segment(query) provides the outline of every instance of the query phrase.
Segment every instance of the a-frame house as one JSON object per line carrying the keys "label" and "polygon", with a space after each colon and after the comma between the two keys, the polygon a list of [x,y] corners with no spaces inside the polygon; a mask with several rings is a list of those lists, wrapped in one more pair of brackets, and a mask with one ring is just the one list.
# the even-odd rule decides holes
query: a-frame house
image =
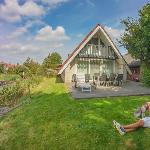
{"label": "a-frame house", "polygon": [[131,72],[126,62],[110,37],[102,26],[98,24],[94,28],[83,40],[72,53],[63,64],[59,71],[58,70],[58,75],[60,75],[64,82],[71,82],[73,74],[82,74],[80,75],[86,74],[90,74],[91,78],[94,74],[99,73],[100,75],[105,72],[108,76],[112,73],[117,74],[123,74],[124,76],[124,80],[126,80],[127,74],[127,73],[131,74]]}

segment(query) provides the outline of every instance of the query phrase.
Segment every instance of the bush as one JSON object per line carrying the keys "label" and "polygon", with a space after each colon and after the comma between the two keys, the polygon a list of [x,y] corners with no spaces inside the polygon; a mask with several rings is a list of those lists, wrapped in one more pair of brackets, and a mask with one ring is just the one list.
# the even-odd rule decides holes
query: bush
{"label": "bush", "polygon": [[16,105],[18,102],[19,104],[19,98],[26,94],[31,97],[31,92],[30,94],[31,88],[32,88],[40,83],[42,79],[42,77],[33,75],[32,76],[31,78],[21,79],[18,78],[16,81],[11,84],[9,84],[1,88],[0,89],[0,106],[8,106],[10,107]]}
{"label": "bush", "polygon": [[18,99],[23,95],[25,91],[24,87],[23,87],[18,83],[8,86],[3,87],[0,91],[0,106],[12,106],[16,104],[17,102],[18,104]]}
{"label": "bush", "polygon": [[150,86],[150,69],[144,69],[143,73],[143,77],[142,78],[143,82],[145,85]]}

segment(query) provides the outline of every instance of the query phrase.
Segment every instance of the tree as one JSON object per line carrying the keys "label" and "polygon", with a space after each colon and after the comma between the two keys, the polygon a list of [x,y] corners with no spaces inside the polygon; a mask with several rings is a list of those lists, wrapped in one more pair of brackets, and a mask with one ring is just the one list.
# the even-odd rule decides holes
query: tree
{"label": "tree", "polygon": [[20,75],[22,78],[25,78],[26,74],[28,74],[29,70],[30,72],[29,68],[23,65],[17,65],[15,70],[16,74]]}
{"label": "tree", "polygon": [[28,68],[31,72],[33,74],[37,74],[38,69],[40,66],[40,64],[39,64],[32,59],[28,57],[24,63],[23,64],[24,66]]}
{"label": "tree", "polygon": [[3,64],[0,64],[0,73],[4,73],[4,68]]}
{"label": "tree", "polygon": [[56,69],[57,65],[62,63],[62,59],[59,53],[55,52],[54,52],[50,54],[44,59],[43,64],[43,66],[47,69]]}
{"label": "tree", "polygon": [[134,58],[139,59],[141,60],[142,64],[143,64],[148,68],[150,69],[150,3],[147,3],[139,12],[139,18],[137,19],[129,18],[122,20],[122,23],[125,27],[125,31],[121,38],[121,42],[120,40],[121,45],[123,45]]}

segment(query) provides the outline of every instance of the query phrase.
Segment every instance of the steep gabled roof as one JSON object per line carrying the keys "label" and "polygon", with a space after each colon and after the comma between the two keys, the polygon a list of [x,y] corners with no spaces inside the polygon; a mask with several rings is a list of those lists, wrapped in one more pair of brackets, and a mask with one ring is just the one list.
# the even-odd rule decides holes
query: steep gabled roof
{"label": "steep gabled roof", "polygon": [[114,43],[111,39],[110,37],[105,30],[100,24],[97,24],[91,31],[82,41],[72,53],[66,60],[63,64],[58,73],[59,74],[60,74],[66,69],[69,64],[76,56],[81,50],[89,41],[99,30],[102,31],[102,32],[107,39],[110,43],[118,57],[123,60],[123,61],[126,65],[126,68],[130,75],[131,73],[131,72],[126,62],[121,54]]}

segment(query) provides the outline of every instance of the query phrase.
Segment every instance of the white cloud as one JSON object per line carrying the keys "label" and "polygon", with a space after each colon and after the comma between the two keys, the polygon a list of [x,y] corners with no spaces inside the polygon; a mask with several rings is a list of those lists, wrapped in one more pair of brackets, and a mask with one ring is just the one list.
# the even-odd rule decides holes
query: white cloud
{"label": "white cloud", "polygon": [[20,7],[19,6],[17,0],[5,0],[5,2],[4,0],[5,4],[1,4],[0,7],[0,18],[4,20],[6,20],[10,22],[14,22],[20,20],[21,18],[19,12]]}
{"label": "white cloud", "polygon": [[[38,17],[43,15],[46,14],[47,11],[53,8],[54,8],[62,3],[70,1],[68,0],[26,0],[24,4],[22,5],[21,5],[17,2],[21,0],[4,0],[4,5],[2,2],[0,5],[0,19],[4,20],[8,22],[14,22],[21,21],[21,19],[23,16],[32,17]],[[36,3],[39,2],[38,4]]]}
{"label": "white cloud", "polygon": [[43,7],[36,4],[35,2],[30,1],[28,2],[27,2],[23,5],[20,7],[20,14],[26,16],[40,16],[44,14],[45,12],[44,13],[44,8]]}
{"label": "white cloud", "polygon": [[[25,59],[27,56],[32,57],[40,61],[42,56],[43,57],[49,55],[47,54],[55,50],[61,54],[62,50],[64,47],[65,42],[69,40],[70,39],[69,36],[66,35],[65,30],[62,26],[59,26],[55,28],[57,29],[52,29],[52,27],[47,25],[39,30],[35,35],[31,34],[27,37],[29,38],[22,39],[22,38],[27,31],[28,27],[33,23],[29,23],[22,27],[18,28],[16,31],[11,34],[11,37],[13,37],[13,39],[6,43],[0,44],[0,50],[1,54],[0,59],[2,59],[7,56],[6,55],[14,61],[14,62],[19,61],[25,60]],[[27,39],[30,38],[30,40]]]}
{"label": "white cloud", "polygon": [[27,28],[25,27],[20,27],[15,31],[11,33],[11,34],[7,36],[9,40],[10,39],[13,39],[18,37],[26,33],[27,32],[28,32]]}
{"label": "white cloud", "polygon": [[68,2],[70,0],[40,0],[45,3],[46,3],[50,6],[52,7],[55,6],[59,5],[61,3]]}
{"label": "white cloud", "polygon": [[56,46],[60,44],[62,45],[62,43],[70,39],[69,38],[65,33],[65,29],[61,26],[58,26],[54,31],[51,26],[46,26],[44,27],[38,31],[38,32],[35,38],[36,41],[50,42],[52,45],[52,43],[57,45]]}
{"label": "white cloud", "polygon": [[2,26],[2,27],[1,31],[2,35],[0,38],[0,60],[11,61],[13,62],[22,61],[28,56],[35,58],[39,59],[40,60],[50,52],[54,51],[55,50],[61,54],[63,53],[62,51],[64,48],[65,42],[69,40],[70,39],[66,33],[65,34],[65,29],[61,26],[56,27],[56,29],[52,29],[52,27],[45,24],[42,20],[44,18],[40,17],[49,12],[51,9],[56,7],[63,3],[70,1],[68,0],[23,0],[25,1],[19,0],[4,0],[4,2],[0,4],[0,21],[6,26]]}
{"label": "white cloud", "polygon": [[23,35],[24,35],[24,34],[29,32],[29,28],[30,28],[36,25],[38,26],[41,25],[45,25],[45,23],[39,20],[31,20],[27,22],[26,23],[24,26],[19,27],[14,31],[7,36],[8,39],[14,39],[15,37],[15,39]]}
{"label": "white cloud", "polygon": [[10,22],[13,22],[20,21],[22,16],[26,16],[31,17],[40,16],[44,14],[45,13],[43,7],[38,5],[34,2],[30,1],[25,2],[23,5],[19,5],[18,1],[16,0],[7,0],[3,1],[6,3],[0,5],[0,19]]}
{"label": "white cloud", "polygon": [[125,31],[121,29],[112,28],[107,26],[104,27],[107,32],[110,36],[116,43],[117,39],[120,39],[121,34]]}

